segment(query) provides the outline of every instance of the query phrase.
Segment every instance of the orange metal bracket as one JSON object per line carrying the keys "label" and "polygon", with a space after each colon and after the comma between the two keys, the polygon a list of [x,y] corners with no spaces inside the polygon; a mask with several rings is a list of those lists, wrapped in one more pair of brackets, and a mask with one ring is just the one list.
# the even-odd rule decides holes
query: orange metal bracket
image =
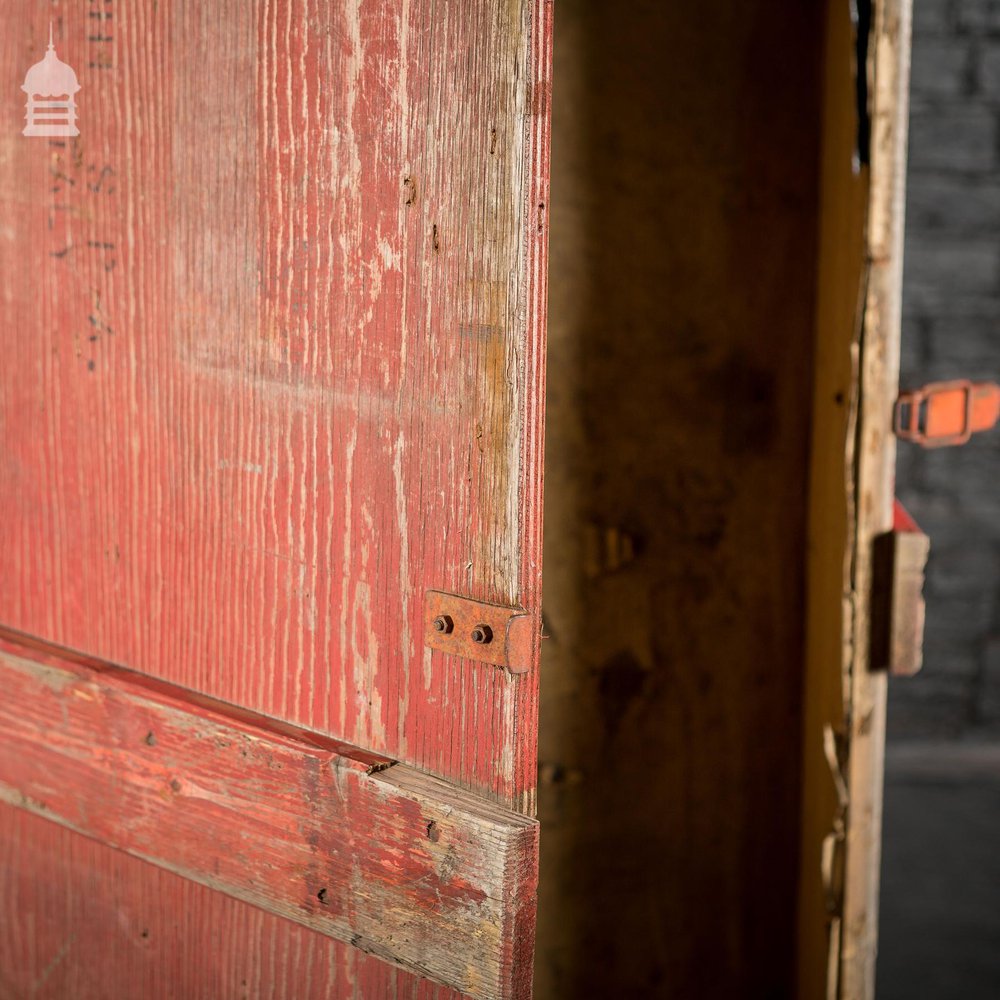
{"label": "orange metal bracket", "polygon": [[506,668],[515,674],[528,672],[532,663],[535,634],[539,631],[536,618],[523,609],[501,606],[439,591],[427,591],[425,608],[425,643],[432,648],[455,655]]}
{"label": "orange metal bracket", "polygon": [[929,448],[963,444],[975,433],[992,428],[1000,418],[1000,386],[989,382],[975,382],[964,379],[929,384],[919,389],[900,393],[895,406],[893,428],[898,437]]}

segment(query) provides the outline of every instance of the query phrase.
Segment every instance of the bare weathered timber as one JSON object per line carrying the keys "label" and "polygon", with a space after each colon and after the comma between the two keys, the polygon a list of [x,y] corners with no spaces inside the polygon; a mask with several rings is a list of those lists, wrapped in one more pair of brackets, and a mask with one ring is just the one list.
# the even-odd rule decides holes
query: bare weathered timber
{"label": "bare weathered timber", "polygon": [[898,387],[911,23],[911,0],[885,0],[875,5],[868,73],[870,79],[872,124],[870,189],[867,222],[864,315],[860,333],[859,382],[854,477],[856,530],[851,586],[853,609],[849,698],[846,714],[848,745],[845,771],[848,790],[839,993],[842,1000],[872,1000],[875,990],[887,676],[870,668],[870,650],[872,570],[875,538],[892,528],[895,473],[895,440],[892,430],[892,406]]}
{"label": "bare weathered timber", "polygon": [[[875,4],[867,62],[855,67],[855,43],[846,11],[834,3],[828,9],[818,339],[813,421],[809,575],[810,595],[804,728],[804,794],[799,907],[799,996],[813,1000],[870,1000],[874,996],[885,718],[886,674],[872,667],[873,572],[877,538],[892,529],[895,445],[891,424],[898,379],[910,29],[910,0],[889,0]],[[870,120],[870,163],[855,163],[859,124],[856,112],[855,69],[865,78]]]}
{"label": "bare weathered timber", "polygon": [[802,736],[803,758],[799,873],[796,995],[804,1000],[835,1000],[840,949],[846,798],[842,753],[852,651],[854,598],[851,582],[855,531],[854,463],[858,376],[858,347],[866,263],[865,227],[869,192],[869,171],[857,163],[859,134],[855,69],[855,37],[848,6],[834,2],[826,4],[822,149],[820,167],[820,241],[817,259],[816,348],[813,378],[807,577],[807,609]]}

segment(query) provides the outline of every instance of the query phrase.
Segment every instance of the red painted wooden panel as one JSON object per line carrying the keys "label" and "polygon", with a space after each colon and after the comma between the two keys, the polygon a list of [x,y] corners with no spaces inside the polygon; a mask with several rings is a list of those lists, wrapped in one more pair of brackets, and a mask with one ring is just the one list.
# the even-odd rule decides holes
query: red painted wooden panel
{"label": "red painted wooden panel", "polygon": [[478,998],[530,996],[538,838],[537,822],[410,767],[375,758],[339,742],[273,727],[220,703],[193,703],[183,692],[115,668],[95,669],[52,651],[30,650],[0,633],[0,798],[219,890],[306,925]]}
{"label": "red painted wooden panel", "polygon": [[[0,624],[408,762],[525,812],[534,810],[538,664],[521,677],[423,648],[424,591],[434,588],[539,611],[543,358],[551,0],[222,0],[208,5],[169,0],[57,2],[41,10],[33,0],[6,0],[0,13],[0,78],[8,81],[0,118]],[[19,996],[451,996],[344,946],[3,807],[0,812],[1,985]],[[43,51],[50,13],[60,54],[80,75],[78,139],[22,138],[18,81]],[[140,920],[157,944],[133,937]]]}
{"label": "red painted wooden panel", "polygon": [[458,1000],[461,994],[418,978],[347,945],[119,852],[21,810],[0,803],[0,929],[0,995],[6,1000],[232,1000],[331,1000]]}
{"label": "red painted wooden panel", "polygon": [[[390,754],[529,810],[533,802],[537,671],[521,678],[426,651],[421,640],[424,591],[435,588],[538,610],[542,352],[550,4],[544,0],[316,0],[111,3],[55,7],[58,54],[79,71],[79,139],[22,138],[20,109],[11,97],[2,125],[0,349],[0,622],[33,634]],[[31,0],[8,0],[0,17],[0,74],[12,91],[44,49],[48,13]]]}

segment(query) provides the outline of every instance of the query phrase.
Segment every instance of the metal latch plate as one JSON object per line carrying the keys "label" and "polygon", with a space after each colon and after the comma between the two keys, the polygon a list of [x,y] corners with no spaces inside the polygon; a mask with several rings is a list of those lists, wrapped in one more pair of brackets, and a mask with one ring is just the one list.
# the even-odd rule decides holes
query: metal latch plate
{"label": "metal latch plate", "polygon": [[427,646],[450,654],[506,668],[513,673],[524,673],[530,670],[534,654],[535,617],[523,609],[496,605],[445,592],[432,590],[427,592],[425,606],[425,642]]}

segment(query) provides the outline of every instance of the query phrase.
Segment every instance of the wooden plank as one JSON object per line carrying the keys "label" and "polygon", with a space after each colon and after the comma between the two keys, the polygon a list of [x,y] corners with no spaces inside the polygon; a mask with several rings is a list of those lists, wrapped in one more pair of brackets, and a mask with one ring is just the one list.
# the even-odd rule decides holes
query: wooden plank
{"label": "wooden plank", "polygon": [[[424,649],[421,595],[434,586],[539,610],[540,527],[551,4],[548,0],[293,0],[255,4],[104,0],[99,31],[83,10],[56,10],[56,44],[81,77],[80,138],[63,143],[1,136],[0,338],[0,621],[317,733],[361,744],[527,812],[534,809],[538,639],[523,678]],[[251,995],[352,997],[452,995],[340,944],[277,919],[236,918],[240,906],[94,847],[91,855],[66,830],[30,838],[15,815],[0,898],[17,897],[32,940],[4,952],[3,974],[34,989],[34,956],[61,955],[62,996],[127,995],[136,988],[124,974],[103,994],[100,983],[140,967],[143,997],[242,996],[239,979],[217,989],[201,965],[145,951],[142,963],[121,936],[115,900],[132,899],[181,952],[231,931],[250,954],[265,940],[276,979],[248,972]],[[26,0],[9,0],[0,14],[0,66],[13,81],[44,51],[49,19]],[[56,861],[69,867],[77,906],[65,913],[26,891],[22,876]],[[128,953],[111,973],[103,957],[114,942]],[[87,947],[63,948],[87,919]],[[306,950],[312,956],[297,979],[293,961]]]}
{"label": "wooden plank", "polygon": [[58,652],[39,651],[7,632],[0,641],[0,798],[188,878],[306,926],[477,998],[530,996],[539,827],[532,820],[409,767],[286,726],[270,727],[247,713],[114,668],[102,668]]}
{"label": "wooden plank", "polygon": [[871,119],[870,165],[850,166],[857,134],[854,82],[854,46],[846,11],[835,3],[829,5],[822,217],[823,225],[811,488],[810,581],[804,799],[799,918],[799,996],[832,1000],[869,1000],[874,995],[887,676],[871,664],[873,574],[876,540],[892,528],[895,443],[890,424],[898,379],[911,0],[876,2],[864,73]]}
{"label": "wooden plank", "polygon": [[815,317],[816,350],[813,371],[807,563],[807,617],[802,726],[803,752],[797,950],[798,982],[794,994],[802,1000],[836,1000],[846,801],[846,787],[838,754],[843,747],[853,628],[851,571],[854,555],[854,440],[860,326],[866,256],[865,233],[868,199],[868,172],[856,164],[859,133],[855,72],[855,42],[849,5],[830,0],[825,5],[824,95],[819,214],[818,283]]}
{"label": "wooden plank", "polygon": [[617,5],[559,0],[557,19],[546,517],[546,562],[540,815],[543,828],[537,990],[551,997],[794,997],[806,513],[816,261],[823,24],[820,5],[721,0],[692,4],[639,0]]}
{"label": "wooden plank", "polygon": [[[537,670],[518,678],[424,648],[423,593],[435,588],[539,612],[543,357],[551,0],[389,0],[374,4],[322,0],[114,3],[98,34],[84,10],[65,10],[54,22],[59,52],[81,75],[79,138],[52,142],[9,134],[3,141],[0,326],[0,607],[6,625],[409,762],[528,812],[534,808]],[[0,69],[13,82],[44,52],[49,20],[31,0],[12,0],[3,6]]]}
{"label": "wooden plank", "polygon": [[109,1000],[274,1000],[288,998],[307,1000],[394,998],[398,1000],[460,1000],[460,992],[430,982],[306,927],[152,865],[0,801],[0,928],[0,995],[6,1000]]}
{"label": "wooden plank", "polygon": [[847,761],[845,770],[848,800],[844,869],[842,939],[839,967],[839,996],[847,1000],[871,1000],[875,993],[887,676],[870,668],[870,649],[872,571],[875,537],[892,529],[895,474],[895,439],[892,429],[892,405],[898,391],[911,26],[911,0],[883,0],[875,5],[868,71],[871,91],[872,124],[870,186],[866,240],[867,259],[863,324],[860,334],[859,387],[854,478],[856,526],[851,579],[853,618],[847,711]]}

